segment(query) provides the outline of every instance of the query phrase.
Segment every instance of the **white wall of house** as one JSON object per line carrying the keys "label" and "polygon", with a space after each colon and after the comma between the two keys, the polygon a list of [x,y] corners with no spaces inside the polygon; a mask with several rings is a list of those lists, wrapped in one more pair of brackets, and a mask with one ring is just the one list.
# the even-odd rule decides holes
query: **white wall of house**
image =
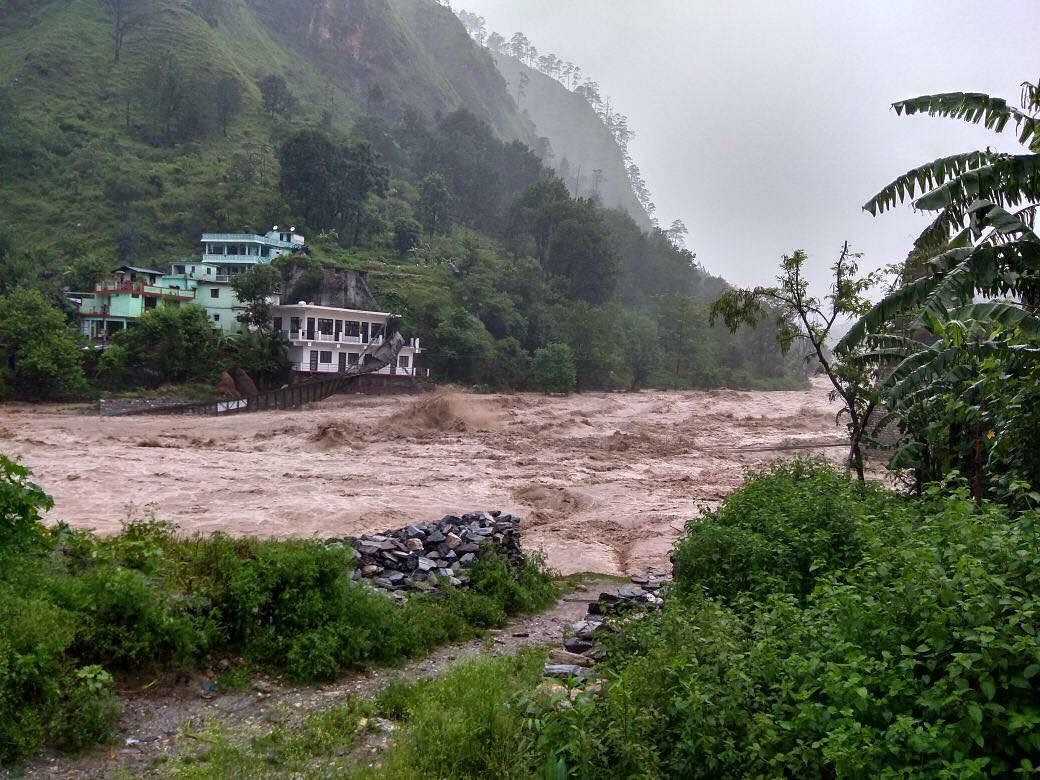
{"label": "white wall of house", "polygon": [[[280,330],[290,342],[289,356],[295,370],[313,373],[334,373],[358,364],[365,349],[382,343],[383,335],[389,313],[319,306],[301,302],[294,305],[277,305],[272,308],[273,325],[276,330]],[[415,360],[421,349],[417,339],[413,339],[402,348],[396,364],[382,369],[377,373],[416,376]]]}

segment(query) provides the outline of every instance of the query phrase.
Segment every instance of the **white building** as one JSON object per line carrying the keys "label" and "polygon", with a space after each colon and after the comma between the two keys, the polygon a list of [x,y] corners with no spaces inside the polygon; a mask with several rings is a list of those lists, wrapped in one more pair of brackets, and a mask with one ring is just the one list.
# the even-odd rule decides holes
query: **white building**
{"label": "white building", "polygon": [[[343,371],[362,362],[364,353],[382,344],[389,313],[330,307],[300,302],[294,305],[279,304],[272,308],[273,328],[283,333],[290,342],[289,357],[293,364],[293,370],[304,373],[333,373]],[[400,350],[395,364],[383,368],[377,373],[423,376],[427,373],[415,365],[416,358],[421,352],[418,339],[410,339]]]}

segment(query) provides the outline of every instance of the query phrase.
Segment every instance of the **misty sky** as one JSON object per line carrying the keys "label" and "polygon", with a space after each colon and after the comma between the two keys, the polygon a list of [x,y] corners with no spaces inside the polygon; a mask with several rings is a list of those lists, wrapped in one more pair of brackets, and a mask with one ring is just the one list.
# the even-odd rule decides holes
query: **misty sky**
{"label": "misty sky", "polygon": [[454,6],[478,13],[507,38],[520,29],[542,53],[552,52],[583,67],[638,133],[630,148],[650,187],[662,226],[679,217],[690,227],[689,245],[705,268],[740,285],[770,282],[780,254],[802,247],[810,254],[814,280],[820,285],[845,238],[872,268],[903,260],[915,236],[929,220],[908,207],[874,218],[861,210],[862,203],[899,174],[934,158],[988,146],[1010,152],[1018,149],[1010,132],[1000,137],[984,129],[951,120],[896,116],[889,104],[901,98],[946,91],[980,91],[1018,101],[1020,82],[1040,76],[1040,0],[869,0],[713,0],[452,0]]}

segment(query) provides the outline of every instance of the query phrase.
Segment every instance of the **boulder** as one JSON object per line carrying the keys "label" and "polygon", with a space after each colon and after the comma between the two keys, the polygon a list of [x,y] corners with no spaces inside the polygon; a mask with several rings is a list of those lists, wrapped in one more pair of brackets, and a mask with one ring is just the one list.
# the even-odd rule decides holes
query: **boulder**
{"label": "boulder", "polygon": [[238,398],[240,394],[232,377],[227,371],[223,371],[216,385],[215,390],[216,394],[223,397]]}
{"label": "boulder", "polygon": [[240,396],[248,397],[257,395],[259,391],[256,385],[249,375],[241,367],[236,367],[233,374],[234,378],[234,383]]}

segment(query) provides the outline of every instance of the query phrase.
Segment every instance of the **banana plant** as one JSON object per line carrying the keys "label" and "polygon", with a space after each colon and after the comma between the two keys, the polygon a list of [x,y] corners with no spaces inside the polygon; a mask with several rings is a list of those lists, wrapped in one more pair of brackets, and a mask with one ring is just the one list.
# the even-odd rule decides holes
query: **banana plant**
{"label": "banana plant", "polygon": [[892,104],[898,115],[926,114],[980,124],[998,133],[1014,128],[1019,143],[1024,147],[1022,154],[999,153],[988,149],[943,157],[902,174],[867,201],[863,208],[875,216],[909,201],[916,210],[936,213],[932,221],[918,237],[901,284],[866,313],[835,347],[838,353],[848,352],[869,336],[914,312],[918,315],[909,327],[922,327],[922,317],[981,298],[1012,296],[1035,310],[1040,304],[1040,237],[1033,231],[1040,195],[1040,84],[1024,83],[1018,109],[1005,100],[978,93],[959,92],[922,96]]}
{"label": "banana plant", "polygon": [[878,387],[879,405],[887,411],[872,431],[875,440],[883,430],[895,425],[900,435],[888,467],[895,470],[911,470],[918,488],[927,482],[941,480],[954,471],[969,476],[972,493],[980,501],[987,492],[987,477],[995,476],[998,482],[1017,476],[1040,477],[1040,461],[1032,465],[1031,454],[1019,444],[1026,431],[1040,432],[1040,426],[1034,425],[1032,406],[1021,399],[1037,391],[1035,377],[1040,371],[1040,316],[1013,302],[992,301],[965,305],[949,311],[937,306],[920,314],[920,339],[887,333],[867,336],[866,347],[850,358],[853,362],[889,366],[888,374]]}

